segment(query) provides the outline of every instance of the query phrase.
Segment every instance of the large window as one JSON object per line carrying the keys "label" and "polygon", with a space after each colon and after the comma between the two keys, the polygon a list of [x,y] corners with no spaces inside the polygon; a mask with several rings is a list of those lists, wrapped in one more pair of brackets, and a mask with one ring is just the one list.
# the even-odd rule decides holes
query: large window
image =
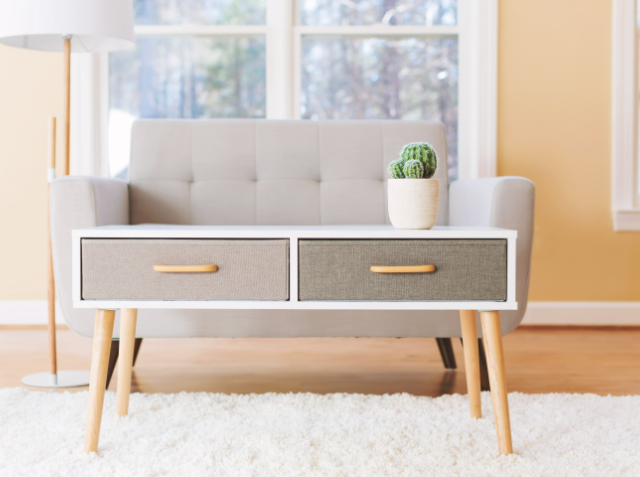
{"label": "large window", "polygon": [[[331,0],[299,0],[300,41],[300,78],[299,113],[303,119],[425,119],[442,121],[446,127],[448,139],[448,164],[451,178],[457,177],[458,99],[458,38],[456,33],[434,30],[431,26],[457,26],[457,0],[366,0],[358,2]],[[389,28],[411,26],[411,31],[395,31],[396,35],[385,35]],[[329,33],[323,32],[323,27],[331,28]],[[321,27],[305,29],[304,26]]]}
{"label": "large window", "polygon": [[[134,0],[137,42],[135,49],[109,54],[108,62],[108,142],[109,169],[112,176],[127,178],[130,125],[137,118],[192,118],[357,119],[440,120],[447,129],[449,177],[482,175],[477,164],[459,167],[459,157],[470,164],[483,155],[481,136],[495,119],[495,104],[490,104],[486,114],[482,101],[473,97],[494,87],[477,74],[487,63],[475,53],[483,41],[492,45],[492,39],[484,40],[480,31],[482,8],[467,0]],[[488,128],[488,154],[492,155],[492,129]],[[489,83],[494,74],[489,64]]]}

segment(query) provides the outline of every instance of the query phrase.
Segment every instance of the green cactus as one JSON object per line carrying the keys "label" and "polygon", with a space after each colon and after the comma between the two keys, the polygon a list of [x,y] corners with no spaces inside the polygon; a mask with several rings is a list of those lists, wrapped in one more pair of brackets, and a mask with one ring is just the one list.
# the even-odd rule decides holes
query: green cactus
{"label": "green cactus", "polygon": [[388,171],[391,177],[395,179],[405,178],[403,171],[403,165],[404,167],[403,160],[399,159],[391,162],[388,166]]}
{"label": "green cactus", "polygon": [[437,156],[435,150],[430,144],[422,142],[417,142],[405,145],[401,152],[400,158],[405,164],[409,161],[418,160],[424,165],[424,178],[430,178],[435,174],[437,166]]}
{"label": "green cactus", "polygon": [[404,163],[403,172],[405,177],[410,179],[423,178],[425,171],[424,164],[419,160],[413,159],[407,161]]}

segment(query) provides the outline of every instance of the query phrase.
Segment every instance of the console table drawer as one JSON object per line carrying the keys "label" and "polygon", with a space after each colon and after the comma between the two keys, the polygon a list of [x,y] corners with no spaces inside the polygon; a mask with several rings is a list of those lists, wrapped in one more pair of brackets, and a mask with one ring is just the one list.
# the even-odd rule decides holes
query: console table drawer
{"label": "console table drawer", "polygon": [[[82,298],[86,300],[102,299],[161,300],[289,300],[288,270],[289,240],[227,240],[209,239],[205,240],[177,239],[81,239],[82,281]],[[175,267],[157,267],[162,265],[181,266],[216,265],[218,270],[199,272],[178,272]]]}
{"label": "console table drawer", "polygon": [[[499,239],[481,240],[299,240],[299,300],[394,301],[443,301],[447,300],[464,301],[505,301],[507,292],[507,241]],[[418,265],[435,265],[435,270],[428,273],[375,273],[370,270],[370,266],[414,266]]]}

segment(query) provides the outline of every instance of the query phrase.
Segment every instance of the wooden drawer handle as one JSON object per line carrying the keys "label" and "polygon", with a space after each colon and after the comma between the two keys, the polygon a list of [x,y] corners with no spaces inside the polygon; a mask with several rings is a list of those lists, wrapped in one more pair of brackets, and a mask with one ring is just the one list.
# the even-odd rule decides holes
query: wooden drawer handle
{"label": "wooden drawer handle", "polygon": [[418,266],[371,266],[370,270],[375,273],[426,273],[435,271],[435,265],[420,265]]}
{"label": "wooden drawer handle", "polygon": [[153,270],[157,272],[172,273],[192,273],[213,272],[217,271],[218,267],[214,264],[210,264],[206,265],[154,265]]}

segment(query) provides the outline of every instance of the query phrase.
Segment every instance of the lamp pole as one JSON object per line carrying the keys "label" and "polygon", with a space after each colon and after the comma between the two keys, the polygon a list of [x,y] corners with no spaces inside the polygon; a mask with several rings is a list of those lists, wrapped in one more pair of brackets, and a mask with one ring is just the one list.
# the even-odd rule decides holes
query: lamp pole
{"label": "lamp pole", "polygon": [[[0,44],[33,50],[63,52],[64,96],[64,112],[63,123],[64,155],[61,175],[68,175],[70,168],[71,51],[88,53],[120,50],[134,46],[133,9],[132,0],[0,0]],[[40,387],[64,387],[85,386],[89,384],[89,371],[57,371],[55,316],[55,287],[52,260],[50,231],[47,231],[47,245],[48,320],[50,359],[50,371],[25,376],[22,381],[25,385]],[[49,165],[48,178],[50,183],[55,177],[55,120],[50,125]]]}
{"label": "lamp pole", "polygon": [[[47,231],[46,235],[47,243],[47,288],[48,332],[50,367],[49,373],[44,372],[28,375],[22,378],[22,383],[28,386],[55,388],[80,387],[89,385],[90,375],[89,371],[62,371],[58,374],[57,363],[57,349],[55,301],[56,297],[50,224],[49,195],[49,185],[56,177],[56,118],[51,118],[49,130],[48,171],[47,200]],[[63,40],[64,109],[64,150],[63,175],[68,175],[70,171],[70,119],[71,77],[70,71],[71,59],[71,43],[72,35],[64,35]]]}

